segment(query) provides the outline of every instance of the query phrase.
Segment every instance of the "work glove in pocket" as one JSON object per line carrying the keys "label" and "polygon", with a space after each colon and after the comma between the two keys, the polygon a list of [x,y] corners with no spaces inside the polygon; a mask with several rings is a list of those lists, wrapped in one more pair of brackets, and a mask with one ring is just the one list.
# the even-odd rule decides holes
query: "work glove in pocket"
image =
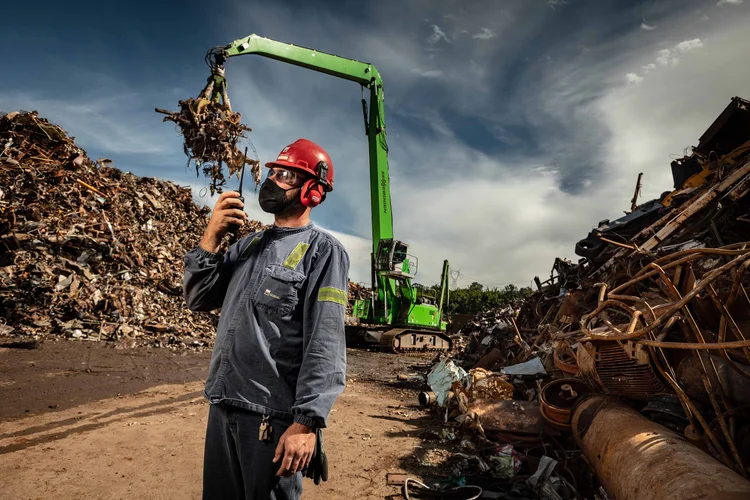
{"label": "work glove in pocket", "polygon": [[303,476],[313,480],[315,485],[319,485],[321,481],[327,481],[328,477],[328,465],[327,458],[323,444],[322,431],[321,429],[316,429],[316,446],[314,455]]}

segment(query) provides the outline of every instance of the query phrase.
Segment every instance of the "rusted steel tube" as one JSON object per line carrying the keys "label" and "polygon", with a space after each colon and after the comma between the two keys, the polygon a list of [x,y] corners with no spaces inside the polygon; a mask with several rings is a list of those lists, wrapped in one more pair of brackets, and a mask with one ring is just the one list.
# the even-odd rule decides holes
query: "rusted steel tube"
{"label": "rusted steel tube", "polygon": [[636,251],[638,251],[638,247],[634,244],[630,244],[630,245],[614,241],[601,236],[602,235],[598,235],[599,239],[604,242],[612,245],[631,250]]}
{"label": "rusted steel tube", "polygon": [[678,498],[682,500],[738,500],[750,498],[750,482],[668,429],[649,420],[628,406],[607,398],[596,396],[583,401],[575,408],[572,421],[572,428],[575,439],[594,468],[598,478],[609,495],[619,500],[662,500]]}
{"label": "rusted steel tube", "polygon": [[631,320],[626,332],[628,334],[632,333],[635,330],[638,320],[642,314],[640,311],[635,311],[631,318]]}
{"label": "rusted steel tube", "polygon": [[682,318],[677,315],[670,317],[666,325],[662,329],[658,336],[654,339],[661,342],[668,334],[671,329],[677,321],[678,321]]}
{"label": "rusted steel tube", "polygon": [[676,349],[699,350],[719,350],[734,349],[750,347],[750,339],[743,341],[735,341],[719,343],[706,343],[684,342],[667,342],[639,339],[635,339],[633,342],[654,347]]}
{"label": "rusted steel tube", "polygon": [[600,287],[597,304],[601,304],[604,300],[606,295],[607,288],[607,284],[605,283],[599,283]]}
{"label": "rusted steel tube", "polygon": [[[617,306],[624,310],[632,310],[634,309],[618,301],[608,300],[598,306],[594,311],[583,317],[581,324],[581,329],[587,338],[597,340],[628,340],[643,336],[651,331],[664,322],[671,316],[680,310],[704,288],[720,275],[733,268],[739,265],[746,260],[750,259],[750,253],[736,258],[723,266],[715,269],[704,276],[699,284],[692,290],[678,301],[672,305],[668,311],[664,313],[651,324],[646,327],[629,334],[613,335],[608,335],[594,334],[588,327],[588,323],[597,315],[609,306]],[[664,274],[663,269],[652,263],[645,267],[656,267],[654,274]]]}
{"label": "rusted steel tube", "polygon": [[437,401],[435,393],[430,391],[425,392],[421,392],[418,397],[421,406],[429,406],[433,404]]}
{"label": "rusted steel tube", "polygon": [[[746,478],[748,474],[744,471],[742,462],[726,421],[723,417],[714,388],[708,377],[708,370],[699,350],[694,350],[693,353],[700,366],[700,376],[709,398],[711,404],[718,419],[720,426],[737,466],[742,472]],[[660,278],[666,287],[667,294],[674,300],[680,301],[682,297],[680,293],[666,274],[662,269],[654,264],[650,264],[657,268]],[[684,307],[683,312],[686,320],[696,339],[701,343],[705,343],[705,339],[693,316],[688,307]],[[721,452],[723,460],[725,458],[725,453]],[[716,371],[715,364],[712,363],[715,372]],[[711,289],[711,283],[707,285]],[[724,461],[728,466],[728,461]]]}
{"label": "rusted steel tube", "polygon": [[734,281],[727,300],[726,305],[728,308],[732,306],[738,295],[741,288],[741,284],[743,276],[747,269],[750,265],[750,261],[745,261],[739,268],[736,273],[735,279]]}
{"label": "rusted steel tube", "polygon": [[622,302],[629,301],[635,302],[639,304],[643,307],[643,311],[639,311],[642,313],[648,312],[649,319],[653,322],[656,318],[653,309],[647,301],[639,297],[635,296],[618,295],[608,294],[607,298],[620,301]]}
{"label": "rusted steel tube", "polygon": [[[739,340],[747,340],[724,304],[720,301],[719,297],[712,284],[709,284],[707,291],[712,301],[721,314],[722,315],[720,325],[720,340],[724,340],[726,333],[726,326],[728,325],[732,331]],[[746,263],[750,263],[750,261],[746,261]]]}
{"label": "rusted steel tube", "polygon": [[[720,312],[722,316],[720,320],[718,341],[723,342],[726,338],[727,324],[731,326],[732,331],[739,340],[747,340],[729,312],[731,293],[726,303],[722,303],[713,285],[709,285],[708,290],[710,296],[715,306]],[[749,362],[750,360],[750,351],[746,348],[742,350]],[[727,360],[734,366],[734,364],[729,358],[725,349],[721,352]],[[743,266],[750,264],[750,260],[744,263],[740,268],[740,272],[745,273],[742,269]]]}
{"label": "rusted steel tube", "polygon": [[[720,249],[696,249],[680,251],[660,258],[653,261],[653,264],[659,265],[671,259],[675,259],[685,254],[690,254],[661,266],[663,270],[667,270],[690,261],[701,258],[703,254],[716,255],[732,255],[737,256],[746,254],[749,250],[744,248],[737,250],[726,250],[731,247],[739,247],[748,243],[737,244],[729,245]],[[618,286],[609,292],[612,294],[617,294],[631,286],[647,278],[654,276],[658,271],[645,267],[640,271],[629,281]]]}

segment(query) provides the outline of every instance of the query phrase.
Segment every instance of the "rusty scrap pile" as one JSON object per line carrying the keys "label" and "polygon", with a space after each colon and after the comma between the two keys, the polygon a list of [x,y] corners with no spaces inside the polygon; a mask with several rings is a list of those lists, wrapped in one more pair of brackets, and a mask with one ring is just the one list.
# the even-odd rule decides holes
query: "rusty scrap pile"
{"label": "rusty scrap pile", "polygon": [[[736,97],[702,137],[690,156],[673,162],[674,190],[636,208],[617,222],[604,221],[576,246],[579,263],[556,258],[549,281],[536,280],[538,290],[524,301],[517,314],[484,313],[463,329],[465,348],[453,358],[454,372],[435,366],[432,376],[437,380],[439,371],[449,383],[442,385],[449,411],[446,415],[474,428],[481,438],[503,443],[558,433],[554,454],[558,460],[581,452],[568,441],[572,431],[607,491],[617,498],[668,498],[664,496],[638,496],[636,481],[624,485],[626,475],[607,474],[607,467],[624,468],[611,461],[614,443],[593,445],[585,429],[608,407],[618,416],[634,410],[633,428],[653,429],[654,421],[665,442],[685,440],[695,445],[695,453],[710,455],[723,464],[722,473],[693,470],[679,472],[699,479],[690,488],[712,488],[714,478],[722,477],[733,485],[729,490],[718,490],[716,499],[729,492],[750,495],[750,464],[750,272],[750,102]],[[487,399],[473,395],[477,372],[507,388],[506,397]],[[583,400],[596,393],[628,403],[622,408],[601,397],[595,408],[580,409]],[[658,449],[643,446],[626,450],[646,462]],[[533,405],[522,413],[511,405]],[[581,472],[562,469],[564,477]],[[637,420],[650,418],[648,425]]]}
{"label": "rusty scrap pile", "polygon": [[367,286],[365,285],[348,281],[348,297],[346,313],[347,313],[347,318],[350,318],[352,313],[354,301],[358,299],[369,298],[371,292]]}
{"label": "rusty scrap pile", "polygon": [[460,351],[457,357],[462,360],[462,364],[490,369],[514,364],[514,360],[523,361],[531,351],[531,347],[525,340],[516,322],[519,304],[481,312],[476,315],[473,320],[468,321],[453,338],[454,344]]}
{"label": "rusty scrap pile", "polygon": [[[183,255],[197,244],[207,221],[208,207],[200,208],[192,201],[190,189],[152,178],[141,178],[106,165],[106,161],[92,162],[63,129],[38,116],[36,112],[9,113],[0,119],[0,303],[2,333],[42,336],[49,334],[96,340],[119,339],[141,339],[155,345],[208,344],[213,335],[217,315],[189,312],[185,306],[181,289]],[[256,223],[243,229],[243,234],[260,225]]]}
{"label": "rusty scrap pile", "polygon": [[348,284],[348,297],[350,302],[356,299],[361,299],[369,297],[371,292],[366,285],[356,283],[349,281]]}
{"label": "rusty scrap pile", "polygon": [[244,133],[252,130],[241,122],[241,113],[231,111],[231,107],[213,101],[189,99],[179,101],[180,112],[172,112],[156,108],[156,111],[167,115],[164,120],[176,123],[184,140],[183,148],[189,162],[194,160],[197,174],[202,170],[204,175],[211,179],[210,189],[211,193],[222,192],[222,187],[227,183],[223,171],[223,164],[227,167],[229,176],[238,175],[244,164],[250,165],[256,185],[260,182],[260,164],[258,160],[248,159],[237,146],[240,140],[247,137]]}

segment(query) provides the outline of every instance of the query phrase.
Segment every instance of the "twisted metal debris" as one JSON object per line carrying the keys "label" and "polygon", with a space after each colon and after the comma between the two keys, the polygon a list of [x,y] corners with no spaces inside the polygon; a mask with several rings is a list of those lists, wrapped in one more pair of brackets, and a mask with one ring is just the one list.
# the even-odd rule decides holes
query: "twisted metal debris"
{"label": "twisted metal debris", "polygon": [[[519,304],[514,304],[505,310],[484,312],[465,327],[456,343],[464,348],[454,357],[463,367],[479,366],[501,372],[504,368],[538,355],[553,380],[576,375],[596,393],[606,394],[627,402],[645,416],[680,435],[744,477],[750,476],[750,287],[750,153],[750,102],[736,97],[701,138],[691,155],[673,162],[674,190],[637,207],[619,221],[604,221],[576,246],[579,262],[556,258],[549,280],[536,279],[537,291]],[[509,377],[516,387],[515,399],[537,401],[547,374],[539,374],[534,382]],[[485,435],[481,425],[502,420],[498,414],[482,418],[459,416],[479,431],[478,441],[520,439],[517,435]],[[576,453],[564,441],[561,448],[555,440],[558,457]],[[541,439],[553,439],[548,428]],[[449,405],[460,406],[456,397]]]}
{"label": "twisted metal debris", "polygon": [[192,159],[195,163],[196,174],[200,176],[200,170],[210,181],[210,191],[212,195],[216,192],[221,193],[226,181],[222,166],[227,166],[229,176],[236,175],[239,179],[239,174],[244,164],[251,167],[256,186],[260,181],[260,161],[247,158],[238,146],[241,140],[248,140],[246,133],[252,129],[241,123],[241,114],[232,110],[228,103],[223,104],[202,98],[196,99],[179,100],[180,112],[172,112],[157,108],[157,112],[165,114],[164,120],[176,123],[184,140],[183,149],[189,164]]}

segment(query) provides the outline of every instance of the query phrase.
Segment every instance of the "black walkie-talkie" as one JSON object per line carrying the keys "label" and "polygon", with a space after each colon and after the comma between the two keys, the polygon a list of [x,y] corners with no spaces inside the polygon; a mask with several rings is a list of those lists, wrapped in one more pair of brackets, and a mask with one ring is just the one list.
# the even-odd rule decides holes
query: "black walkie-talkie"
{"label": "black walkie-talkie", "polygon": [[[243,163],[241,168],[240,177],[240,182],[238,191],[240,195],[239,198],[244,204],[244,198],[242,195],[242,189],[244,177],[244,173],[246,162],[247,156],[247,152],[248,148],[245,147]],[[232,224],[230,231],[231,234],[230,239],[230,244],[234,243],[237,239],[239,231],[241,226],[237,224]]]}
{"label": "black walkie-talkie", "polygon": [[241,168],[240,179],[239,189],[238,191],[240,195],[239,198],[244,204],[244,198],[242,195],[242,189],[244,177],[244,173],[247,157],[247,152],[248,148],[246,147],[245,147],[243,163]]}

